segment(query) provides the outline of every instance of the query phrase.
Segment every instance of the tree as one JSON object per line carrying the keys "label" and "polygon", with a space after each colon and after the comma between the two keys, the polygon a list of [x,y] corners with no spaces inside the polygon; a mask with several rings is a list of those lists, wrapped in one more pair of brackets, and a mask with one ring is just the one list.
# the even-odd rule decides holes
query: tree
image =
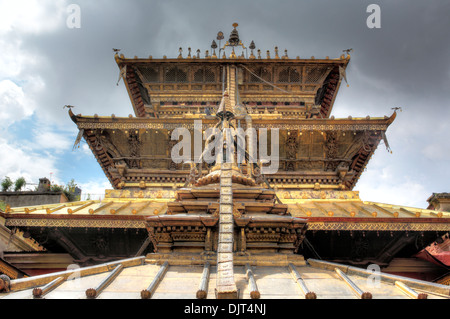
{"label": "tree", "polygon": [[19,192],[17,191],[21,191],[24,186],[25,188],[26,182],[26,181],[24,177],[21,177],[17,179],[14,184],[14,191]]}
{"label": "tree", "polygon": [[77,189],[77,185],[74,180],[73,178],[72,180],[65,185],[65,186],[54,184],[53,183],[50,187],[50,191],[55,192],[63,192],[65,196],[66,196],[69,202],[77,201],[80,200],[80,196],[75,195],[76,189]]}
{"label": "tree", "polygon": [[13,184],[12,180],[11,180],[7,175],[1,183],[1,187],[3,192],[5,192],[9,191],[11,187]]}
{"label": "tree", "polygon": [[75,195],[76,190],[77,186],[74,179],[73,179],[63,188],[64,193],[70,202],[80,200],[80,196]]}

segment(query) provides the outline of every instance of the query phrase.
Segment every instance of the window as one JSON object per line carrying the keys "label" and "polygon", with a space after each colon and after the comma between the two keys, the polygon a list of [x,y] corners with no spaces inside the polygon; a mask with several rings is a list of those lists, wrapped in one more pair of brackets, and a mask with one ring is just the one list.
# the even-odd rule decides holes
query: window
{"label": "window", "polygon": [[175,67],[171,68],[166,68],[165,73],[165,82],[187,82],[187,71],[183,69]]}

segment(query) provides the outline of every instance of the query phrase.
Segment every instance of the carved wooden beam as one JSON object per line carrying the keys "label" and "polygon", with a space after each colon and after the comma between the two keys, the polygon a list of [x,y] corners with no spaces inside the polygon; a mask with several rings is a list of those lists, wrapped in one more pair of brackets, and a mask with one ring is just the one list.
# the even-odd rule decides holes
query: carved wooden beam
{"label": "carved wooden beam", "polygon": [[406,213],[412,217],[420,217],[420,213],[414,213],[402,207],[401,206],[400,211],[401,211]]}
{"label": "carved wooden beam", "polygon": [[300,274],[296,268],[291,262],[289,265],[288,264],[292,276],[297,283],[303,293],[305,297],[305,299],[317,299],[317,295],[313,292],[309,290]]}
{"label": "carved wooden beam", "polygon": [[138,209],[133,209],[132,212],[133,215],[137,215],[138,214],[149,206],[152,202],[153,201],[149,201],[149,202],[145,204],[141,207]]}
{"label": "carved wooden beam", "polygon": [[131,205],[132,202],[130,202],[132,201],[128,202],[117,209],[116,210],[112,209],[110,211],[111,214],[114,215],[121,211],[122,210],[126,208],[130,205]]}
{"label": "carved wooden beam", "polygon": [[363,292],[349,277],[338,268],[335,268],[335,271],[338,275],[352,290],[359,298],[364,299],[372,299],[372,294],[369,292]]}
{"label": "carved wooden beam", "polygon": [[142,255],[142,254],[148,246],[152,241],[150,237],[147,237],[136,254],[135,257],[138,257]]}
{"label": "carved wooden beam", "polygon": [[160,268],[158,272],[147,289],[141,291],[141,298],[144,299],[150,299],[154,293],[158,285],[164,277],[169,267],[169,263],[166,261]]}
{"label": "carved wooden beam", "polygon": [[335,207],[339,210],[343,212],[344,212],[344,214],[352,216],[351,215],[351,213],[341,206],[336,203],[332,202],[334,203],[332,203],[334,207]]}
{"label": "carved wooden beam", "polygon": [[202,276],[196,296],[197,299],[205,299],[207,298],[208,288],[210,273],[210,264],[208,261],[204,266]]}
{"label": "carved wooden beam", "polygon": [[64,205],[59,206],[53,209],[47,208],[46,210],[47,214],[52,214],[52,213],[57,211],[65,207],[66,207],[65,203]]}
{"label": "carved wooden beam", "polygon": [[398,213],[397,216],[394,214],[396,213],[393,213],[386,209],[376,204],[371,204],[378,209],[379,209],[385,213],[391,216],[396,217],[398,217]]}
{"label": "carved wooden beam", "polygon": [[110,202],[105,203],[107,204],[102,205],[94,210],[95,209],[89,209],[89,214],[94,214],[99,211],[102,210],[107,207],[113,204],[114,202],[112,201]]}
{"label": "carved wooden beam", "polygon": [[409,287],[405,284],[399,281],[395,281],[395,286],[408,296],[411,298],[416,299],[427,299],[428,297],[428,295],[424,293],[418,293],[414,290]]}
{"label": "carved wooden beam", "polygon": [[124,265],[120,264],[119,264],[96,288],[90,288],[85,291],[87,297],[92,299],[98,297],[103,290],[117,277],[122,270]]}
{"label": "carved wooden beam", "polygon": [[250,294],[250,295],[252,299],[259,299],[260,297],[261,296],[256,283],[253,272],[249,264],[246,264],[246,273],[249,286]]}
{"label": "carved wooden beam", "polygon": [[330,215],[330,212],[327,212],[319,203],[313,202],[312,202],[314,206],[326,216],[333,216],[333,212],[332,211]]}
{"label": "carved wooden beam", "polygon": [[37,208],[29,209],[30,208],[25,208],[24,210],[26,214],[28,214],[37,210]]}
{"label": "carved wooden beam", "polygon": [[96,202],[92,201],[90,202],[85,204],[77,208],[72,210],[71,208],[68,208],[67,212],[69,213],[67,214],[72,214],[81,210],[95,203]]}
{"label": "carved wooden beam", "polygon": [[88,258],[85,253],[85,252],[80,249],[66,234],[66,232],[58,228],[49,231],[49,235],[52,240],[53,240],[66,251],[76,260],[81,263],[86,261]]}
{"label": "carved wooden beam", "polygon": [[360,205],[354,204],[356,203],[351,202],[350,204],[358,210],[369,216],[373,217],[373,214],[365,209]]}
{"label": "carved wooden beam", "polygon": [[418,233],[414,232],[409,232],[408,236],[401,232],[398,232],[390,242],[384,245],[384,247],[380,253],[376,257],[376,261],[381,264],[386,263],[390,263],[391,261],[398,252],[406,246],[412,243],[417,239]]}
{"label": "carved wooden beam", "polygon": [[44,286],[40,288],[34,288],[32,292],[33,296],[33,298],[37,298],[35,299],[41,298],[56,288],[64,282],[66,281],[66,278],[64,277],[58,277],[49,283]]}

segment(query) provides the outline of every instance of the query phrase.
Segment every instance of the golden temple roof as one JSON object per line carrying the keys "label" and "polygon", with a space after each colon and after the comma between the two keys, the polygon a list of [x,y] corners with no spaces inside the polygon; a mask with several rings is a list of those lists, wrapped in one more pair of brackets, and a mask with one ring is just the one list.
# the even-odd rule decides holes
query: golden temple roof
{"label": "golden temple roof", "polygon": [[[234,190],[234,202],[236,208],[253,216],[260,214],[283,214],[287,212],[292,216],[308,220],[308,230],[328,230],[431,231],[447,231],[450,225],[450,212],[409,207],[361,200],[357,192],[347,191],[286,191],[282,190],[275,192],[283,204],[275,204],[269,200],[271,190],[241,190]],[[12,208],[0,214],[5,220],[5,225],[9,227],[28,226],[72,227],[99,228],[103,227],[124,228],[145,228],[145,218],[152,216],[175,214],[188,215],[202,211],[207,215],[217,209],[218,203],[207,199],[215,191],[196,189],[185,192],[181,189],[176,194],[174,190],[149,191],[147,195],[144,191],[108,190],[106,199],[56,204]],[[145,195],[153,198],[138,198]]]}

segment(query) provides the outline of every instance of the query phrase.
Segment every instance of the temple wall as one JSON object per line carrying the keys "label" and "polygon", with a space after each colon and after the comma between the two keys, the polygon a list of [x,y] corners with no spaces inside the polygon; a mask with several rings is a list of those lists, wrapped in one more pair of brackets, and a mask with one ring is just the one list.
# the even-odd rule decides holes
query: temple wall
{"label": "temple wall", "polygon": [[42,193],[32,192],[0,192],[0,201],[4,201],[8,205],[11,207],[17,207],[34,206],[39,205],[50,204],[63,203],[68,201],[66,197],[63,193],[53,192],[46,192]]}

